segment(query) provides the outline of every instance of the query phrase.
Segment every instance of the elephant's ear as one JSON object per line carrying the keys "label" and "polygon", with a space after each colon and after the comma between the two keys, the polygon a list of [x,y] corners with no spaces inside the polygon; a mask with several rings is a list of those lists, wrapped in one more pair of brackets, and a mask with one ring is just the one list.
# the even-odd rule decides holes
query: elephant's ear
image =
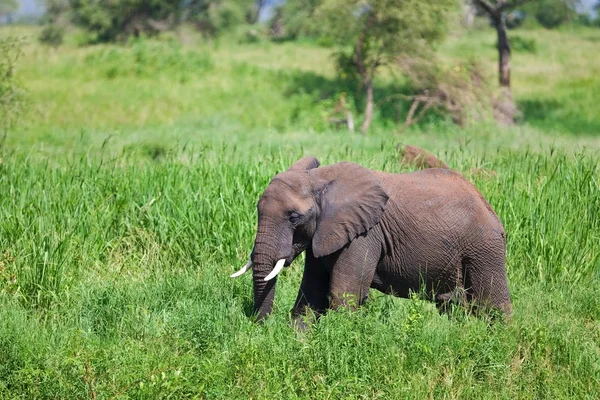
{"label": "elephant's ear", "polygon": [[312,241],[312,250],[315,257],[321,257],[335,252],[360,235],[368,231],[380,221],[388,199],[387,195],[376,176],[369,170],[356,164],[344,162],[321,168],[308,172],[313,178],[318,202],[320,203],[320,214],[317,222],[316,231]]}
{"label": "elephant's ear", "polygon": [[307,156],[300,159],[293,164],[288,170],[289,171],[298,171],[309,170],[317,168],[321,165],[317,158],[311,156]]}

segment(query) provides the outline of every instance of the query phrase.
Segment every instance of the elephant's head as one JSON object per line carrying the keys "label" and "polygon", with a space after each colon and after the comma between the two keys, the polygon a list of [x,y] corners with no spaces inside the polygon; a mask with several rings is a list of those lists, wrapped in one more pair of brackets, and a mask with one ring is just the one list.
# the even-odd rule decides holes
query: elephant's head
{"label": "elephant's head", "polygon": [[269,184],[258,202],[258,228],[253,250],[248,264],[231,277],[236,277],[251,269],[253,270],[254,294],[254,310],[259,320],[265,318],[272,310],[277,275],[284,266],[289,266],[297,256],[305,250],[310,249],[315,257],[323,257],[339,250],[356,237],[366,232],[379,222],[388,198],[377,178],[367,169],[352,163],[340,163],[319,168],[320,162],[315,157],[305,157],[293,164],[290,169],[275,176]]}

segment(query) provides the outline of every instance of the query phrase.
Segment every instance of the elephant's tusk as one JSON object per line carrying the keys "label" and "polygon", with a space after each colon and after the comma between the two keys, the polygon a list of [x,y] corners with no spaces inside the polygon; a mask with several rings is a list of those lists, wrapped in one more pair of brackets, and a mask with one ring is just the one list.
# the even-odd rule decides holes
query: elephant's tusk
{"label": "elephant's tusk", "polygon": [[268,281],[272,279],[277,276],[279,272],[283,269],[284,264],[286,260],[285,257],[284,259],[280,259],[276,264],[274,268],[268,276],[264,278],[264,281]]}
{"label": "elephant's tusk", "polygon": [[252,268],[253,264],[252,260],[249,260],[247,264],[238,271],[231,275],[230,274],[230,278],[234,278],[238,277],[242,275],[250,269]]}

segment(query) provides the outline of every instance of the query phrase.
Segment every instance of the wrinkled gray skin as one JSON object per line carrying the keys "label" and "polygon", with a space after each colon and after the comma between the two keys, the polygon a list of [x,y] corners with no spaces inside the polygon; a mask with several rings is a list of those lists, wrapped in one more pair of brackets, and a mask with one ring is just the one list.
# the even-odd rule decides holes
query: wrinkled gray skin
{"label": "wrinkled gray skin", "polygon": [[271,272],[277,260],[285,258],[287,267],[301,252],[306,251],[306,260],[302,282],[292,313],[293,318],[303,326],[303,315],[321,315],[327,310],[343,306],[356,307],[365,301],[371,288],[402,297],[409,297],[409,291],[420,291],[424,286],[427,294],[441,306],[457,298],[510,314],[511,305],[505,267],[505,235],[502,224],[488,203],[472,184],[455,172],[443,169],[431,169],[405,174],[392,174],[369,170],[359,165],[345,162],[319,168],[319,161],[312,157],[306,157],[296,162],[288,171],[275,175],[258,202],[258,229],[252,254],[254,291],[254,311],[260,321],[272,311],[277,277],[267,282],[263,279]]}

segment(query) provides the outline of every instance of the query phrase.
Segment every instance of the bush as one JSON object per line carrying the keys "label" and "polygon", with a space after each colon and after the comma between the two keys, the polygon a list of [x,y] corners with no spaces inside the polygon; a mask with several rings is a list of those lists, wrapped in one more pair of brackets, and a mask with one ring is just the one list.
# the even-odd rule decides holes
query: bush
{"label": "bush", "polygon": [[45,26],[42,30],[38,39],[42,44],[56,48],[60,46],[63,42],[64,36],[64,27],[54,24],[50,24]]}
{"label": "bush", "polygon": [[537,51],[537,44],[536,40],[532,38],[533,39],[524,38],[520,36],[513,36],[510,40],[511,44],[511,48],[513,51],[527,53],[535,54]]}
{"label": "bush", "polygon": [[295,39],[301,37],[317,37],[322,36],[322,25],[319,25],[313,17],[316,10],[321,4],[322,0],[288,0],[275,9],[273,17],[271,20],[271,33],[274,39],[280,39],[284,38]]}
{"label": "bush", "polygon": [[247,19],[248,13],[252,6],[253,2],[249,0],[233,0],[228,1],[212,0],[190,0],[188,7],[186,19],[194,23],[197,29],[206,36],[217,36],[225,31],[230,30],[245,23]]}
{"label": "bush", "polygon": [[497,92],[493,91],[482,66],[474,60],[452,65],[443,65],[432,55],[421,57],[407,57],[397,58],[398,66],[409,83],[412,95],[397,94],[388,97],[392,100],[397,99],[401,101],[411,100],[412,104],[406,117],[402,130],[422,119],[429,112],[435,112],[439,114],[448,116],[454,123],[460,126],[466,126],[475,122],[495,120],[498,124],[510,125],[519,114],[511,96],[507,96],[504,92]]}
{"label": "bush", "polygon": [[541,25],[548,29],[552,29],[557,27],[571,19],[575,14],[574,10],[567,1],[547,0],[542,0],[537,4],[537,8],[534,16]]}
{"label": "bush", "polygon": [[600,27],[600,17],[593,18],[590,14],[579,14],[576,21],[579,25],[591,27]]}
{"label": "bush", "polygon": [[100,42],[114,41],[120,38],[122,39],[132,35],[137,36],[142,34],[151,35],[169,28],[177,12],[177,2],[165,1],[166,0],[149,2],[141,0],[115,0],[108,2],[101,2],[93,0],[70,0],[72,21],[95,35],[94,40]]}
{"label": "bush", "polygon": [[[0,122],[0,133],[3,139],[10,128],[14,125],[24,108],[24,91],[15,79],[14,74],[15,66],[18,59],[22,53],[22,40],[12,37],[0,38]],[[0,139],[0,148],[4,140]]]}

